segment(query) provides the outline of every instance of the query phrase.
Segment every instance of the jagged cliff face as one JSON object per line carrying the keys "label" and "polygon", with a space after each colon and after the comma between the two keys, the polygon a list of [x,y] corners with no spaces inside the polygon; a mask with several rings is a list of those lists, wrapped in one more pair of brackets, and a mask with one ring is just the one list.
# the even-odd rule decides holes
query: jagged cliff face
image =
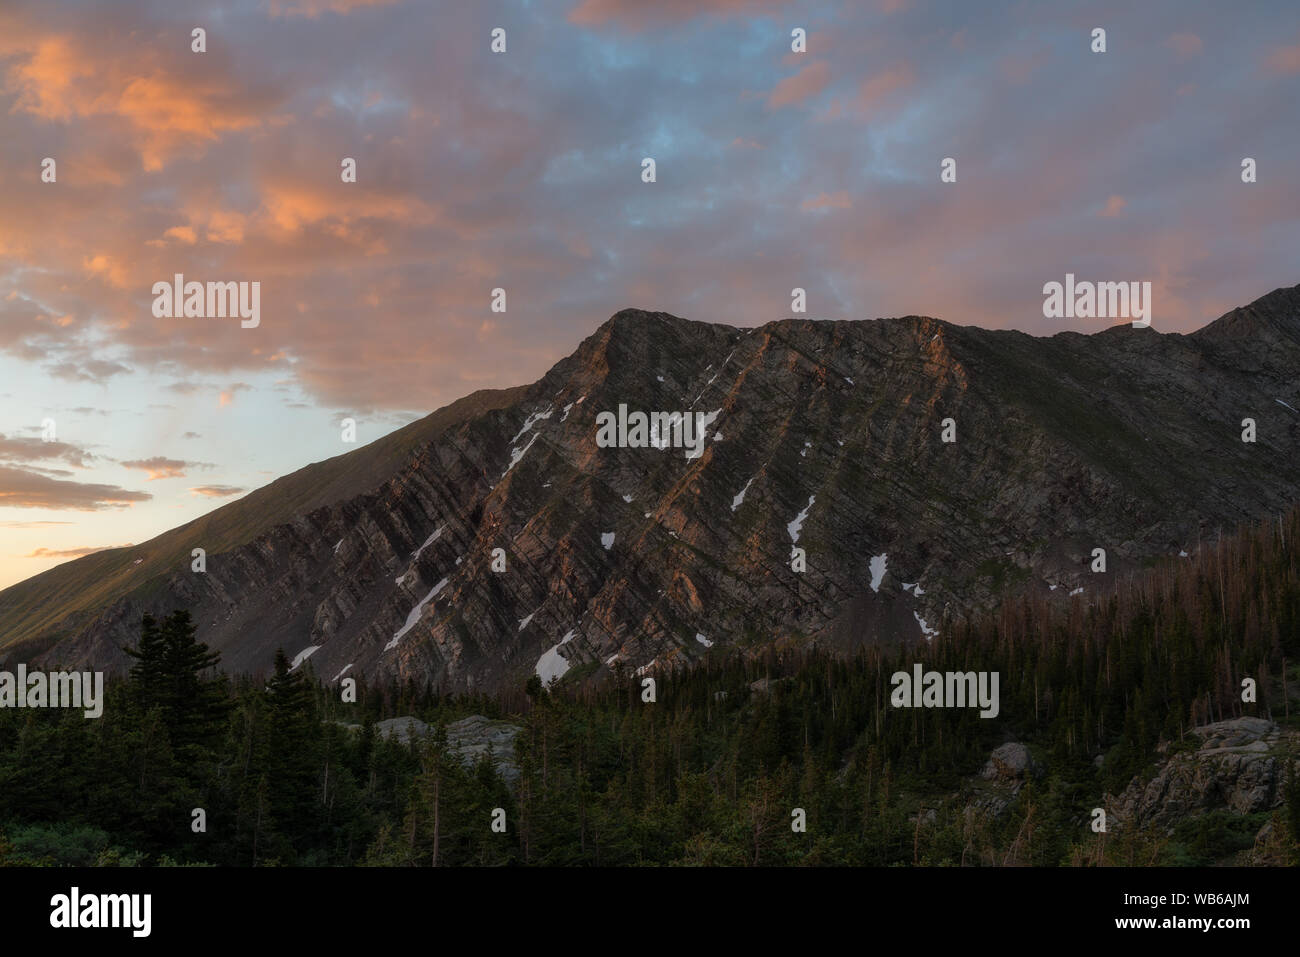
{"label": "jagged cliff face", "polygon": [[[186,606],[231,670],[261,670],[281,645],[291,657],[304,652],[325,681],[349,673],[430,680],[448,689],[494,690],[539,672],[597,679],[613,667],[674,666],[720,648],[820,642],[842,647],[878,640],[919,640],[1011,590],[1037,589],[1084,602],[1111,587],[1116,574],[1186,551],[1300,498],[1300,287],[1276,292],[1188,337],[1120,326],[1094,335],[1065,333],[1046,339],[913,317],[857,322],[786,320],[747,330],[631,310],[618,313],[536,384],[448,425],[411,450],[389,477],[209,556],[206,574],[191,573],[188,558],[102,607],[45,631],[45,661],[121,667],[120,645],[133,643],[141,613]],[[681,447],[606,448],[597,443],[597,415],[631,411],[704,413],[707,431],[697,456]],[[1107,573],[1091,572],[1094,547],[1106,549]],[[1242,419],[1255,419],[1258,441],[1242,442]],[[802,549],[806,571],[791,566],[794,545]],[[494,570],[494,548],[503,550],[504,571]]]}

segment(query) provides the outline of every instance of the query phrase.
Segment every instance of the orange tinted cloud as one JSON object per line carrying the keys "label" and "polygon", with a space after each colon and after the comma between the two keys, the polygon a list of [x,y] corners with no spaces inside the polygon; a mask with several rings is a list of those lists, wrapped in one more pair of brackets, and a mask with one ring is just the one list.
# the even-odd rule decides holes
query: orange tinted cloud
{"label": "orange tinted cloud", "polygon": [[196,241],[196,237],[195,230],[189,226],[178,226],[167,229],[164,233],[164,238],[173,238],[188,245],[193,245]]}
{"label": "orange tinted cloud", "polygon": [[97,254],[92,257],[83,258],[83,268],[89,273],[100,277],[119,288],[126,288],[129,284],[129,275],[125,267],[121,262],[106,254]]}
{"label": "orange tinted cloud", "polygon": [[342,239],[349,235],[346,225],[359,219],[373,219],[407,223],[426,223],[433,220],[435,212],[418,199],[407,195],[385,195],[341,184],[337,187],[281,182],[264,184],[259,215],[262,220],[281,231],[291,233],[308,226],[330,220],[336,222],[335,235]]}
{"label": "orange tinted cloud", "polygon": [[213,468],[209,464],[170,459],[162,456],[155,456],[147,459],[124,461],[120,463],[124,468],[141,470],[147,472],[149,481],[162,479],[186,477],[186,469],[193,468]]}
{"label": "orange tinted cloud", "polygon": [[829,80],[829,65],[824,61],[816,61],[794,75],[781,80],[773,89],[767,101],[767,107],[774,109],[800,102],[821,92],[826,86]]}
{"label": "orange tinted cloud", "polygon": [[1098,215],[1109,218],[1119,217],[1126,206],[1126,202],[1122,196],[1116,195],[1111,195],[1107,200],[1105,206]]}
{"label": "orange tinted cloud", "polygon": [[206,485],[202,486],[189,488],[191,495],[198,496],[219,498],[220,497],[227,497],[240,494],[247,490],[243,488],[220,485]]}
{"label": "orange tinted cloud", "polygon": [[[218,58],[168,62],[165,49],[140,41],[128,51],[115,50],[92,35],[48,34],[37,36],[14,36],[0,43],[0,52],[15,61],[5,74],[4,90],[15,95],[13,110],[51,121],[69,122],[77,118],[104,117],[126,121],[134,132],[133,144],[146,171],[159,171],[171,156],[189,146],[218,139],[222,133],[259,126],[269,101],[264,94],[248,91],[232,76],[222,75],[223,62]],[[100,179],[117,175],[109,170],[100,172]],[[191,57],[187,43],[182,55]]]}

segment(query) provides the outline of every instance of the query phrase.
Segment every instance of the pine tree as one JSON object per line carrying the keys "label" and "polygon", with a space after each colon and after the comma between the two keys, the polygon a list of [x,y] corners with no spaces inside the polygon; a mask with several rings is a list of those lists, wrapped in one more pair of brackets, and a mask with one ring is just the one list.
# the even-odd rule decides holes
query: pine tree
{"label": "pine tree", "polygon": [[284,834],[297,846],[316,832],[321,805],[316,756],[319,746],[318,721],[313,690],[303,672],[290,670],[289,663],[282,649],[277,649],[274,666],[276,672],[267,685],[269,706],[268,798]]}
{"label": "pine tree", "polygon": [[136,704],[144,711],[162,704],[164,696],[164,671],[165,641],[156,621],[150,614],[144,614],[141,624],[140,639],[135,648],[123,648],[124,653],[135,660],[129,674]]}
{"label": "pine tree", "polygon": [[219,680],[204,677],[204,673],[216,667],[221,656],[196,639],[197,627],[192,621],[188,611],[178,610],[163,621],[162,628],[163,649],[162,662],[162,702],[170,723],[172,739],[179,752],[208,744],[220,730],[227,713],[228,695]]}

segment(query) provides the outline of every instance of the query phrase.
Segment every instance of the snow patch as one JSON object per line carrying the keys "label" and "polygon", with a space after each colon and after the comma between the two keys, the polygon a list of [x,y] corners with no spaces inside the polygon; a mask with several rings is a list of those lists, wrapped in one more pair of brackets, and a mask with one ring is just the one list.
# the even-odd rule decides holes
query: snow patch
{"label": "snow patch", "polygon": [[615,540],[615,532],[606,532],[601,534],[601,543],[604,549],[607,551],[611,549]]}
{"label": "snow patch", "polygon": [[887,552],[882,554],[872,557],[869,565],[872,578],[870,585],[873,592],[878,592],[886,570],[887,564]]}
{"label": "snow patch", "polygon": [[[734,354],[734,349],[719,367],[718,371],[714,375],[705,386],[701,392],[691,404],[691,408],[695,405],[713,383]],[[705,371],[712,367],[711,363]]]}
{"label": "snow patch", "polygon": [[921,597],[924,593],[922,588],[919,583],[903,583],[902,586],[905,592],[914,589],[911,593],[916,597]]}
{"label": "snow patch", "polygon": [[751,478],[737,495],[733,497],[731,509],[734,513],[739,506],[743,503],[745,496],[755,477]]}
{"label": "snow patch", "polygon": [[563,408],[563,413],[562,417],[559,421],[562,423],[566,420],[570,412],[573,407],[574,403],[568,403]]}
{"label": "snow patch", "polygon": [[519,620],[519,624],[518,631],[522,631],[531,621],[540,608],[523,619]]}
{"label": "snow patch", "polygon": [[806,457],[807,451],[812,445],[811,441],[807,441],[804,446],[800,453],[800,457]]}
{"label": "snow patch", "polygon": [[315,646],[309,646],[298,653],[291,662],[290,671],[297,669],[302,663],[322,646],[317,645]]}
{"label": "snow patch", "polygon": [[553,412],[552,407],[548,406],[544,412],[539,413],[535,413],[527,417],[524,424],[516,435],[512,438],[511,442],[514,443],[526,432],[530,430],[538,421],[550,418]]}
{"label": "snow patch", "polygon": [[417,624],[426,607],[449,582],[449,578],[444,578],[436,584],[430,592],[408,615],[406,622],[387,644],[383,650],[387,652],[396,646],[404,635]]}
{"label": "snow patch", "polygon": [[633,498],[629,495],[625,495],[621,497],[625,503],[631,503]]}
{"label": "snow patch", "polygon": [[521,449],[517,448],[512,450],[512,458],[507,468],[502,474],[501,478],[505,477],[511,469],[517,465],[522,459],[533,443],[534,443],[539,435],[535,433],[527,445]]}
{"label": "snow patch", "polygon": [[535,667],[535,672],[544,685],[548,685],[562,677],[569,670],[570,665],[567,659],[559,653],[560,647],[570,641],[575,635],[575,630],[570,630],[558,643],[547,650],[539,659]]}
{"label": "snow patch", "polygon": [[712,647],[714,643],[701,633],[697,633],[694,638],[706,648]]}
{"label": "snow patch", "polygon": [[815,500],[815,495],[810,496],[808,504],[787,526],[787,531],[791,535],[793,543],[797,543],[804,522],[808,515],[810,509]]}
{"label": "snow patch", "polygon": [[688,451],[685,457],[689,460],[699,458],[703,453],[705,439],[708,433],[708,428],[717,418],[723,410],[720,408],[704,415],[697,423],[697,435],[699,439],[699,447],[697,451],[692,452]]}
{"label": "snow patch", "polygon": [[335,682],[339,681],[344,675],[349,670],[355,665],[351,663],[343,668],[331,681]]}
{"label": "snow patch", "polygon": [[1294,412],[1298,411],[1292,406],[1286,402],[1280,399],[1276,399],[1275,401],[1280,404]]}
{"label": "snow patch", "polygon": [[414,562],[418,560],[425,549],[440,537],[446,526],[442,525],[437,528],[419,547],[411,557],[410,561]]}
{"label": "snow patch", "polygon": [[1084,593],[1084,589],[1081,585],[1080,587],[1076,588],[1069,593],[1070,597],[1071,596]]}
{"label": "snow patch", "polygon": [[937,630],[930,629],[925,620],[920,617],[919,613],[913,612],[914,616],[920,627],[923,636],[930,639],[938,634]]}

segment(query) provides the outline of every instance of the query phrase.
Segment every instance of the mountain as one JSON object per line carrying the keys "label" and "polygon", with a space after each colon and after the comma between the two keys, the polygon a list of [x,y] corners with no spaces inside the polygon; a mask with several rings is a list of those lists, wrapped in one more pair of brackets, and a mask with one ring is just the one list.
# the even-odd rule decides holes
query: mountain
{"label": "mountain", "polygon": [[[618,312],[533,386],[472,395],[366,447],[301,470],[148,543],[77,559],[0,593],[0,653],[11,659],[121,669],[142,613],[187,607],[230,671],[264,671],[279,646],[330,681],[346,673],[431,681],[448,690],[495,691],[535,674],[594,681],[617,667],[672,667],[727,648],[922,640],[1012,591],[1038,591],[1075,602],[1114,588],[1115,576],[1196,550],[1236,526],[1300,502],[1300,290],[1281,288],[1187,336],[1125,326],[1043,338],[914,316],[868,321],[781,320],[746,330],[636,310]],[[684,448],[606,448],[597,444],[597,416],[638,411],[703,413],[708,434],[697,457]],[[207,549],[207,573],[190,571],[190,551]],[[791,569],[794,544],[805,550],[806,571]],[[1106,572],[1090,571],[1095,548],[1105,549]],[[1257,441],[1242,441],[1244,418],[1256,421]],[[506,570],[493,571],[494,549],[502,549]]]}

